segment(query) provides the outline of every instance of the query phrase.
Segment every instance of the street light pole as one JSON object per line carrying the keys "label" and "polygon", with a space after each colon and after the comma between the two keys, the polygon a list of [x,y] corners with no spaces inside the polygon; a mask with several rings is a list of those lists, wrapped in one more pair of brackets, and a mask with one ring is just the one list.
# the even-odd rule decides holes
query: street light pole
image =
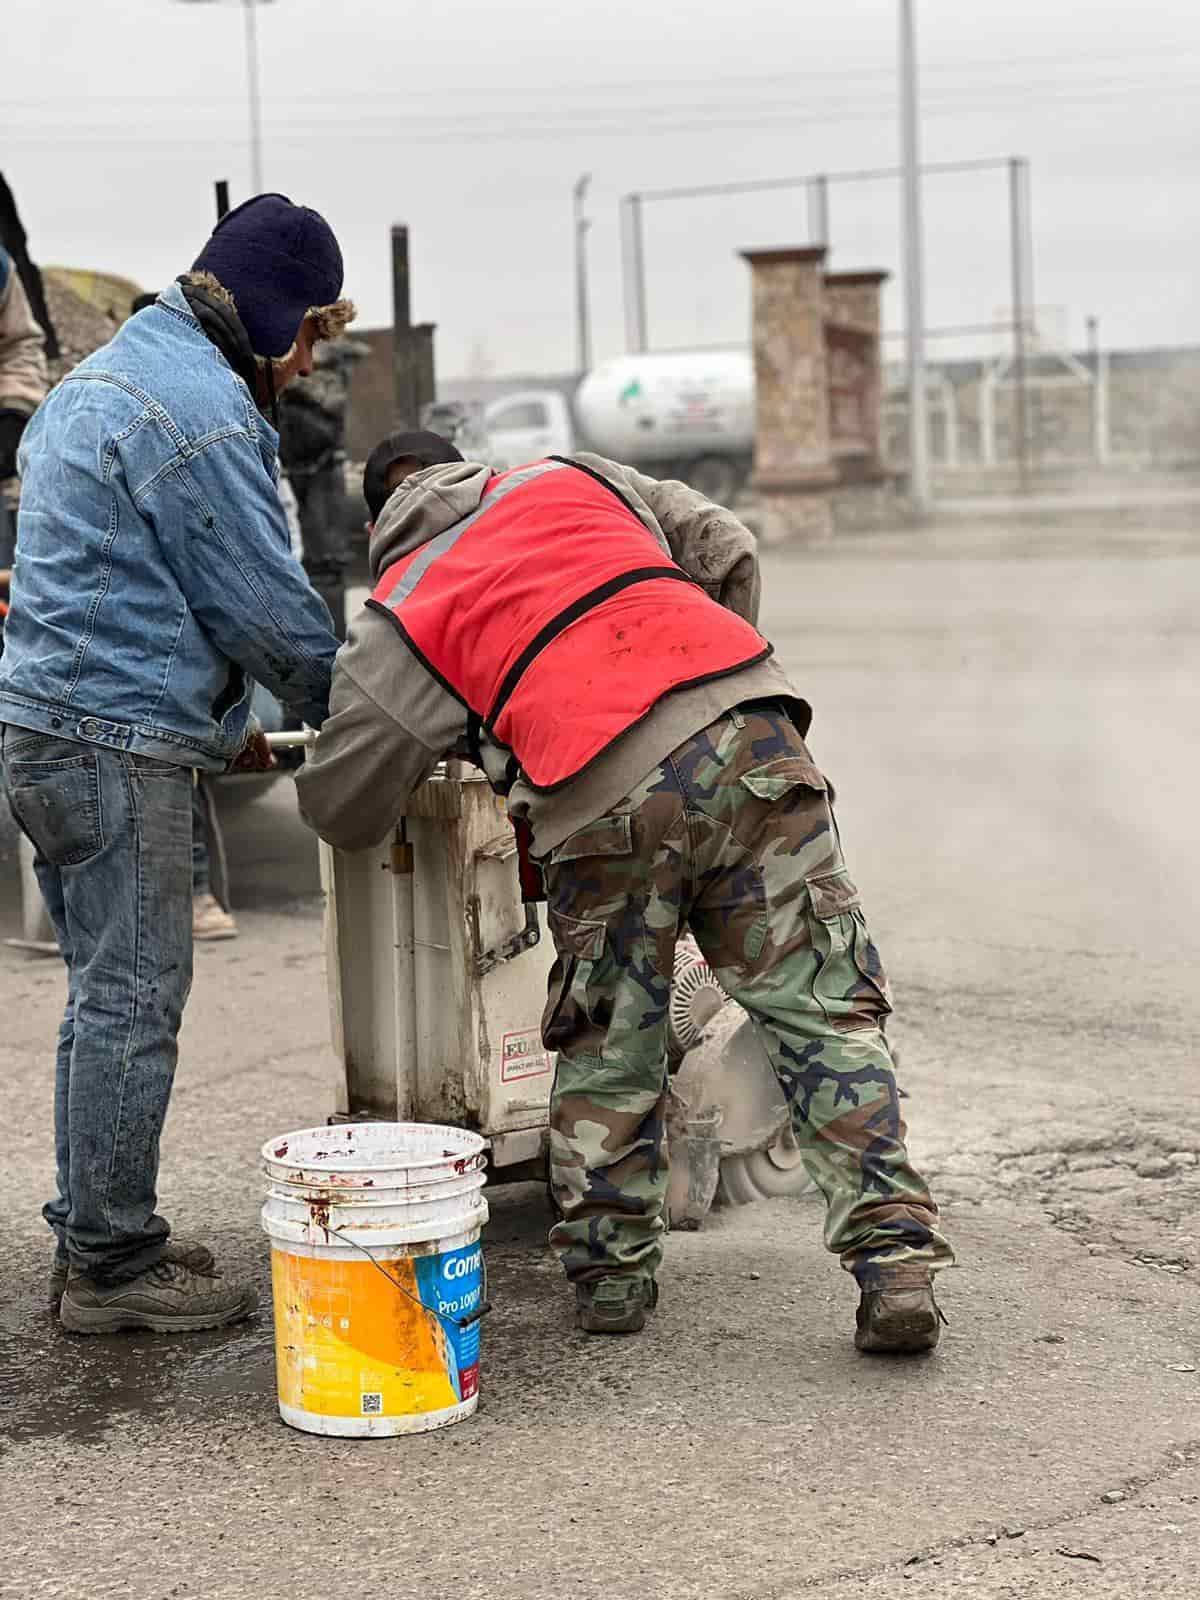
{"label": "street light pole", "polygon": [[243,0],[245,23],[248,87],[249,93],[251,192],[256,195],[263,191],[262,166],[261,102],[260,97],[257,30],[256,13],[258,0]]}
{"label": "street light pole", "polygon": [[903,234],[906,317],[907,374],[909,401],[909,496],[913,517],[920,522],[929,515],[930,503],[927,394],[925,381],[923,251],[921,212],[917,71],[913,0],[899,0],[900,39],[899,43],[901,126],[903,181]]}
{"label": "street light pole", "polygon": [[626,323],[626,348],[629,353],[645,353],[648,343],[645,269],[642,208],[644,199],[641,193],[635,192],[624,196],[627,239],[628,297],[625,309]]}
{"label": "street light pole", "polygon": [[592,363],[587,274],[586,237],[590,223],[583,210],[586,192],[591,180],[591,174],[582,174],[574,185],[574,237],[577,339],[577,365],[581,376],[589,371]]}
{"label": "street light pole", "polygon": [[[261,107],[257,26],[257,5],[271,3],[271,0],[241,0],[244,17],[246,61],[249,109],[250,194],[258,194],[263,190]],[[204,4],[216,3],[216,0],[175,0],[175,3]]]}
{"label": "street light pole", "polygon": [[1026,269],[1028,218],[1024,181],[1025,161],[1014,157],[1009,163],[1012,323],[1013,341],[1014,424],[1013,453],[1016,464],[1020,492],[1027,493],[1030,487],[1030,425],[1028,383],[1029,336],[1032,330],[1032,309],[1027,292]]}

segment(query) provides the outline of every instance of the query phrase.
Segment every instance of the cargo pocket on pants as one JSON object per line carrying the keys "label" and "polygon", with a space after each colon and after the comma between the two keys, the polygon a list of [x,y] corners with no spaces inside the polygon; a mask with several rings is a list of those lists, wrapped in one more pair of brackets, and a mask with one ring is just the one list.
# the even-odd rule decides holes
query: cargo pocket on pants
{"label": "cargo pocket on pants", "polygon": [[610,904],[618,904],[629,894],[633,847],[630,816],[610,813],[577,830],[547,855],[543,865],[547,895],[547,915],[557,957],[551,976],[548,1004],[543,1018],[543,1040],[548,1049],[561,1049],[586,1026],[589,979],[594,968],[605,962],[608,945],[608,921],[601,917],[590,918],[571,915],[574,908],[599,910]]}
{"label": "cargo pocket on pants", "polygon": [[603,923],[571,918],[551,907],[548,911],[548,919],[556,951],[556,959],[550,977],[548,997],[542,1023],[542,1040],[547,1049],[560,1052],[571,1045],[586,1025],[587,1013],[584,1003],[590,966],[603,957],[605,946],[605,927]]}
{"label": "cargo pocket on pants", "polygon": [[660,978],[644,920],[645,870],[635,856],[630,815],[611,813],[577,831],[549,855],[547,866],[548,917],[557,955],[543,1027],[543,1043],[560,1054],[558,1084],[585,1094],[591,1086],[609,1095],[642,1094],[653,1084],[656,1093],[661,1070],[665,1071],[665,1015],[669,988]]}
{"label": "cargo pocket on pants", "polygon": [[844,1032],[880,1027],[892,1009],[888,981],[861,908],[859,893],[845,868],[808,877],[810,931],[819,964],[812,991],[832,1028]]}
{"label": "cargo pocket on pants", "polygon": [[750,969],[760,958],[771,928],[763,861],[764,851],[773,854],[781,850],[789,856],[798,835],[796,813],[818,806],[824,808],[827,784],[819,769],[805,755],[782,755],[740,774],[739,783],[761,806],[742,800],[739,806],[739,835],[743,828],[757,843],[757,859],[752,871],[736,883],[740,904],[726,908],[721,921],[732,964]]}
{"label": "cargo pocket on pants", "polygon": [[741,785],[758,798],[772,802],[781,799],[792,789],[800,787],[822,793],[828,790],[827,779],[810,760],[796,754],[777,758],[742,774],[740,778]]}
{"label": "cargo pocket on pants", "polygon": [[[643,1048],[647,1035],[636,1025],[630,1026],[629,1008],[639,1002],[630,994],[631,974],[617,957],[604,922],[572,918],[551,910],[550,922],[558,953],[543,1030],[543,1043],[558,1054],[555,1095],[598,1096],[606,1106],[630,1096],[657,1095],[664,1070]],[[632,960],[633,967],[642,968],[641,951]]]}

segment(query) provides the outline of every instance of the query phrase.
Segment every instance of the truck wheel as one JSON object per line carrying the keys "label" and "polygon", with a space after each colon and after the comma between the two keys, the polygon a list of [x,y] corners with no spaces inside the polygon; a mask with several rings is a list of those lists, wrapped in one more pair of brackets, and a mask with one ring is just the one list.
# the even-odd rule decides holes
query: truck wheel
{"label": "truck wheel", "polygon": [[813,1184],[803,1163],[794,1133],[790,1126],[781,1131],[773,1145],[766,1150],[727,1156],[721,1161],[717,1194],[718,1202],[727,1205],[744,1205],[767,1199],[789,1198],[802,1193]]}
{"label": "truck wheel", "polygon": [[686,482],[699,493],[718,504],[729,505],[735,497],[741,486],[742,474],[735,459],[714,455],[706,455],[687,463],[682,475]]}

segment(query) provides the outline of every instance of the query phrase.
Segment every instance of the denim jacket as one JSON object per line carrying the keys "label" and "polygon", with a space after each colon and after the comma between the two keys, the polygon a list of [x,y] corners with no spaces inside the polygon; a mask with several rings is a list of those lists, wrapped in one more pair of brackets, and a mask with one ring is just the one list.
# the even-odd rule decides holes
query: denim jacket
{"label": "denim jacket", "polygon": [[11,605],[0,668],[0,722],[201,768],[221,770],[244,740],[253,678],[313,726],[327,716],[331,669],[338,646],[328,611],[293,554],[277,486],[277,434],[261,416],[247,387],[204,333],[175,284],[152,306],[129,319],[110,342],[72,371],[39,408],[24,434],[19,459],[22,489]]}

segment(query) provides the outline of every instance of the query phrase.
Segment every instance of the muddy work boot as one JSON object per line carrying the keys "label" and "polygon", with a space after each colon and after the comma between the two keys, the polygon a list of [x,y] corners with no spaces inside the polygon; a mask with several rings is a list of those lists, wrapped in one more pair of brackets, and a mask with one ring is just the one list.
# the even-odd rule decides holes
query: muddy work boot
{"label": "muddy work boot", "polygon": [[56,1315],[68,1280],[69,1270],[69,1261],[65,1254],[56,1251],[48,1281],[47,1308]]}
{"label": "muddy work boot", "polygon": [[876,1287],[863,1288],[857,1314],[856,1347],[861,1351],[873,1353],[916,1353],[933,1349],[939,1341],[941,1324],[946,1320],[935,1302],[931,1277],[928,1273],[910,1270],[892,1276],[882,1274]]}
{"label": "muddy work boot", "polygon": [[658,1288],[655,1280],[626,1275],[615,1275],[576,1285],[576,1325],[587,1333],[624,1334],[639,1332],[644,1326],[646,1312],[653,1309],[658,1299]]}
{"label": "muddy work boot", "polygon": [[[171,1238],[166,1245],[161,1259],[188,1265],[196,1273],[212,1276],[219,1276],[212,1253],[205,1245],[196,1242]],[[62,1298],[67,1286],[69,1271],[69,1260],[65,1254],[56,1252],[48,1284],[47,1308],[57,1314]]]}
{"label": "muddy work boot", "polygon": [[125,1329],[146,1329],[156,1332],[188,1332],[218,1327],[245,1318],[257,1308],[257,1293],[251,1286],[226,1283],[215,1271],[200,1272],[187,1262],[163,1258],[137,1277],[121,1283],[103,1283],[72,1269],[61,1303],[60,1320],[66,1330],[83,1334],[109,1333]]}

